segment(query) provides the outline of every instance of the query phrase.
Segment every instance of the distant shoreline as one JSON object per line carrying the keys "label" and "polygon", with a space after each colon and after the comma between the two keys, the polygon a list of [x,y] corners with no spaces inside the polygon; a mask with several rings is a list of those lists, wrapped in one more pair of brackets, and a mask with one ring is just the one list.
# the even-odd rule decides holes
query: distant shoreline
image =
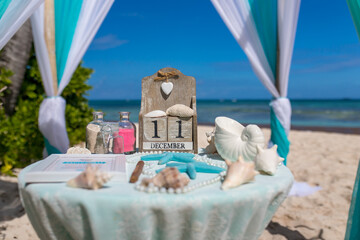
{"label": "distant shoreline", "polygon": [[[257,101],[261,102],[266,101],[270,102],[272,100],[270,99],[235,99],[237,98],[231,99],[202,99],[197,98],[197,101],[224,101],[228,102],[235,101],[243,101],[247,102],[248,101],[252,101],[256,102]],[[300,101],[298,102],[307,101],[320,101],[318,102],[325,101],[360,101],[360,98],[351,98],[327,99],[295,99],[291,98],[288,100],[293,101]],[[141,101],[141,99],[87,99],[90,101],[128,101],[126,102],[135,101]]]}
{"label": "distant shoreline", "polygon": [[[319,131],[360,134],[360,100],[294,100],[292,103],[292,114],[291,118],[293,129]],[[197,122],[212,126],[217,116],[225,116],[236,120],[244,124],[251,123],[268,127],[270,123],[270,113],[269,100],[197,100]],[[96,101],[89,101],[90,106],[97,110],[103,111],[105,115],[105,119],[115,121],[119,119],[118,111],[127,111],[131,112],[131,120],[135,122],[138,121],[138,115],[140,110],[141,100],[135,100],[128,101],[124,100],[98,100]]]}
{"label": "distant shoreline", "polygon": [[[360,135],[360,128],[354,127],[336,127],[318,126],[291,126],[291,130],[309,131],[326,132],[340,133],[349,134]],[[199,126],[214,126],[214,124],[212,123],[198,123]],[[270,125],[268,124],[256,124],[261,128],[270,128]]]}

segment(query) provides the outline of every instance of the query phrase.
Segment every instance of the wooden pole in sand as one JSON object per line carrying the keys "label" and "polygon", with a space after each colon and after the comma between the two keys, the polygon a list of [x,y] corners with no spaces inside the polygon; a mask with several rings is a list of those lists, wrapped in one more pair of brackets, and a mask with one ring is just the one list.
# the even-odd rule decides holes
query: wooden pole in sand
{"label": "wooden pole in sand", "polygon": [[51,69],[53,80],[53,82],[54,94],[57,95],[58,89],[57,72],[56,63],[55,42],[55,17],[54,0],[45,0],[44,19],[44,30],[45,44],[46,42],[48,52]]}

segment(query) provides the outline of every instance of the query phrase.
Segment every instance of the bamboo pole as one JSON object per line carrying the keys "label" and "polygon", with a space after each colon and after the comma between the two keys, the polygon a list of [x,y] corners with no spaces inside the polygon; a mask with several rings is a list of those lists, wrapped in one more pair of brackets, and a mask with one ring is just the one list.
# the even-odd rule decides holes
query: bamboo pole
{"label": "bamboo pole", "polygon": [[54,0],[45,0],[44,19],[44,34],[45,40],[47,47],[49,58],[51,69],[53,80],[53,82],[54,94],[57,95],[58,89],[57,69],[56,64],[55,42],[55,17]]}

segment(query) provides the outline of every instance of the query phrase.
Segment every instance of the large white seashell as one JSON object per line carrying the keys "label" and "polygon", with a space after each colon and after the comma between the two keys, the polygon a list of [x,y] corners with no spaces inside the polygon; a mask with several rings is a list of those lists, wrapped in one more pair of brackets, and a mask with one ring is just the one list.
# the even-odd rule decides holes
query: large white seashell
{"label": "large white seashell", "polygon": [[257,153],[256,145],[263,147],[265,141],[263,133],[260,128],[256,125],[249,125],[245,127],[238,122],[232,119],[225,117],[217,117],[215,120],[216,129],[215,132],[215,145],[218,152],[222,158],[227,159],[231,161],[236,161],[239,155],[243,156],[245,161],[253,161]]}
{"label": "large white seashell", "polygon": [[194,110],[189,107],[186,106],[182,104],[175,104],[167,109],[166,112],[167,115],[181,117],[192,117],[194,114]]}
{"label": "large white seashell", "polygon": [[99,171],[99,169],[95,167],[93,168],[90,164],[88,165],[87,165],[86,169],[76,177],[68,181],[67,184],[69,187],[80,188],[91,189],[96,190],[100,188],[113,177],[108,173]]}
{"label": "large white seashell", "polygon": [[72,147],[68,149],[66,153],[67,154],[91,154],[90,150],[86,148],[76,147]]}
{"label": "large white seashell", "polygon": [[257,146],[257,152],[258,152],[255,158],[256,169],[261,172],[271,175],[273,175],[276,173],[277,167],[280,162],[284,161],[284,158],[279,157],[277,153],[277,145],[275,144],[272,148],[268,149],[263,149],[259,146]]}
{"label": "large white seashell", "polygon": [[213,154],[217,152],[215,145],[215,128],[212,132],[207,132],[206,134],[207,138],[207,142],[210,144],[204,149],[204,152],[209,154]]}
{"label": "large white seashell", "polygon": [[222,190],[227,190],[231,188],[237,187],[245,183],[252,181],[258,173],[259,172],[255,171],[255,166],[254,162],[245,162],[242,157],[243,156],[239,156],[238,160],[236,162],[232,162],[228,160],[224,160],[228,166],[227,172],[225,178],[225,179],[221,186]]}
{"label": "large white seashell", "polygon": [[152,111],[144,115],[146,117],[163,117],[168,115],[163,111],[161,110],[155,110],[153,111]]}

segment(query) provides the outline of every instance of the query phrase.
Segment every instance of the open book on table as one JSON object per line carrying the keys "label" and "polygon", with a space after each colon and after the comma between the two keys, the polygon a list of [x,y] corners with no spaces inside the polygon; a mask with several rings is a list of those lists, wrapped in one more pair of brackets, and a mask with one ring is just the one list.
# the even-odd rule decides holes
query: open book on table
{"label": "open book on table", "polygon": [[65,182],[74,177],[75,177],[85,170],[86,166],[90,163],[93,167],[97,167],[101,170],[113,175],[112,181],[121,181],[125,182],[127,178],[126,175],[126,159],[124,154],[94,154],[90,155],[80,154],[52,154],[34,165],[25,175],[25,183]]}

